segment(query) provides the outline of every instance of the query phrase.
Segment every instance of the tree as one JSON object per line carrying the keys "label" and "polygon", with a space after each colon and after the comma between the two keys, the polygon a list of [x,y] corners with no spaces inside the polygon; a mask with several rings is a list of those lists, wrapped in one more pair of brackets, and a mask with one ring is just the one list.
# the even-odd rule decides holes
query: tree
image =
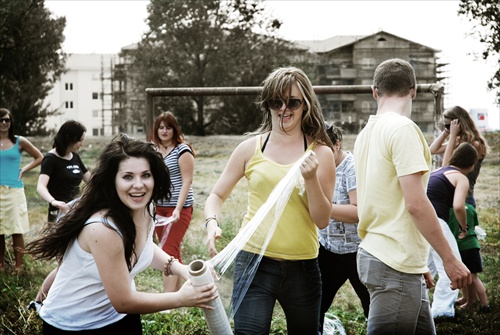
{"label": "tree", "polygon": [[497,64],[497,69],[493,77],[489,80],[487,85],[490,90],[496,90],[497,101],[496,103],[500,106],[500,2],[497,0],[460,0],[458,13],[469,18],[470,21],[476,21],[472,35],[478,37],[480,42],[485,43],[485,49],[482,54],[482,59],[497,58],[499,61]]}
{"label": "tree", "polygon": [[[140,84],[142,90],[146,87],[207,87],[230,86],[259,86],[266,74],[275,67],[289,64],[288,55],[292,47],[290,43],[276,38],[275,33],[282,23],[265,15],[262,1],[228,0],[152,0],[148,8],[148,19],[149,29],[136,49],[134,66],[141,75]],[[222,133],[240,133],[260,123],[260,113],[253,103],[257,97],[199,97],[155,99],[155,106],[159,109],[173,111],[179,119],[184,132],[200,135],[213,132]]]}
{"label": "tree", "polygon": [[46,117],[54,112],[43,106],[43,101],[55,82],[63,72],[66,56],[61,50],[61,45],[64,40],[63,31],[66,24],[65,18],[51,18],[51,12],[44,7],[44,0],[0,0],[0,106],[9,109],[13,114],[16,120],[16,133],[24,135],[34,135],[43,134],[47,131],[44,126]]}

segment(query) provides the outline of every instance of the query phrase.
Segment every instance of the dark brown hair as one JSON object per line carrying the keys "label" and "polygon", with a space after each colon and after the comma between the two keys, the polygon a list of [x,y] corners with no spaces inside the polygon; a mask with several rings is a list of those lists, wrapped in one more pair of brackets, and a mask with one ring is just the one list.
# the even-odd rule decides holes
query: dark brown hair
{"label": "dark brown hair", "polygon": [[8,132],[8,138],[9,138],[11,142],[15,144],[16,140],[16,136],[14,134],[14,119],[12,114],[8,109],[4,108],[0,108],[0,117],[2,117],[6,115],[8,115],[10,119],[10,126]]}
{"label": "dark brown hair", "polygon": [[473,167],[476,163],[478,159],[478,153],[475,147],[471,144],[467,142],[463,142],[455,149],[449,163],[449,165],[457,167],[461,169],[465,169]]}
{"label": "dark brown hair", "polygon": [[72,120],[68,120],[61,126],[56,135],[53,143],[53,147],[60,156],[65,156],[67,152],[69,147],[70,147],[81,140],[83,135],[87,130],[84,125],[77,121]]}

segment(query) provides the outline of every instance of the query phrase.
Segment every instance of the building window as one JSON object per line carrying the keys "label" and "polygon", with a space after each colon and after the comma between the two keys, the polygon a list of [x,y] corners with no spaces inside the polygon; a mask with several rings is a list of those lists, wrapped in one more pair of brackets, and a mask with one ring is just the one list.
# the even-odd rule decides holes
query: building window
{"label": "building window", "polygon": [[65,104],[65,108],[68,109],[72,109],[73,107],[73,102],[71,101],[66,101]]}
{"label": "building window", "polygon": [[374,58],[363,58],[361,61],[362,68],[365,69],[374,69],[376,65],[376,62]]}
{"label": "building window", "polygon": [[93,136],[99,136],[99,128],[93,128],[92,131]]}
{"label": "building window", "polygon": [[98,98],[98,93],[97,92],[93,92],[92,94],[92,98],[93,100],[97,100]]}
{"label": "building window", "polygon": [[341,112],[344,113],[352,113],[354,110],[354,105],[352,101],[343,101],[341,104]]}
{"label": "building window", "polygon": [[73,90],[73,84],[71,83],[65,83],[65,90]]}
{"label": "building window", "polygon": [[361,105],[361,109],[362,113],[372,113],[377,110],[376,109],[377,106],[375,104],[375,106],[369,101],[362,101]]}

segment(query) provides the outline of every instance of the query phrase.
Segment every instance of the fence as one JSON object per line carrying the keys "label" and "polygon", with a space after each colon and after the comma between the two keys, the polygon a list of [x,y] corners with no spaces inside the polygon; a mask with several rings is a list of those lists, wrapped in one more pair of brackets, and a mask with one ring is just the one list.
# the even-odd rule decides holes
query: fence
{"label": "fence", "polygon": [[[151,141],[154,121],[154,97],[165,96],[224,96],[247,95],[258,95],[263,87],[189,87],[185,88],[146,88],[146,137],[147,141]],[[444,86],[438,82],[433,84],[417,84],[417,93],[430,93],[434,95],[434,107],[435,105],[434,119],[436,124],[438,123],[442,114],[443,108]],[[336,86],[313,86],[314,90],[316,94],[361,94],[372,93],[371,85],[338,85]]]}

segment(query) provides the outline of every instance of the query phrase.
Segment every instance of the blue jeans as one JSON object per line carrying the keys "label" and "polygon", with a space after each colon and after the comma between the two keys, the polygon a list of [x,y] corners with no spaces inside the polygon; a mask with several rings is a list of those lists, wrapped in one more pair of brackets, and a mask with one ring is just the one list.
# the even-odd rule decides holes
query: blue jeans
{"label": "blue jeans", "polygon": [[[293,261],[277,260],[263,257],[259,265],[256,273],[240,305],[235,312],[234,322],[236,335],[250,334],[255,335],[269,335],[273,311],[277,299],[286,315],[288,335],[316,335],[318,331],[321,297],[321,276],[317,259]],[[241,291],[237,288],[244,284],[248,277],[241,274],[244,268],[258,256],[241,250],[235,259],[234,286],[234,291]]]}
{"label": "blue jeans", "polygon": [[384,334],[404,335],[417,334],[436,334],[434,322],[432,317],[424,280],[422,274],[410,274],[397,271],[386,265],[378,259],[363,249],[359,248],[357,261],[360,280],[367,288],[370,294],[370,304],[367,335]]}

